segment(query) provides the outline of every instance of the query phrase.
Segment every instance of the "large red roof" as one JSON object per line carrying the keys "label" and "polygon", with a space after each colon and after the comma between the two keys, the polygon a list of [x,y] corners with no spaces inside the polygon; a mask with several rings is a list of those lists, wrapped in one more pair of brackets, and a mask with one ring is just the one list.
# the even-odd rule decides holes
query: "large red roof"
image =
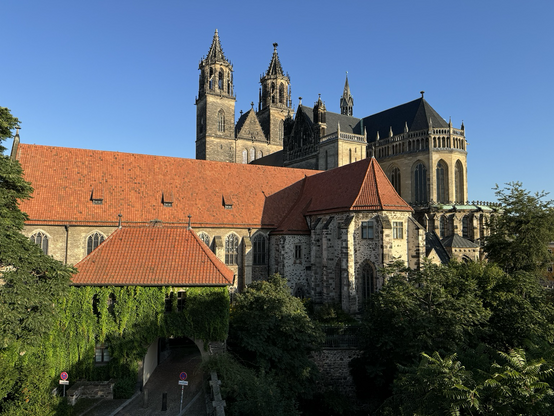
{"label": "large red roof", "polygon": [[75,265],[79,272],[71,278],[74,285],[97,285],[184,286],[221,286],[233,284],[234,273],[218,259],[193,231],[183,228],[139,227],[141,228],[122,228],[117,230],[91,253]]}
{"label": "large red roof", "polygon": [[[284,192],[283,190],[306,176],[317,174],[319,171],[227,163],[147,155],[23,144],[19,144],[17,157],[25,171],[25,179],[31,182],[34,189],[33,198],[21,202],[21,209],[28,214],[30,223],[116,225],[120,213],[124,224],[144,224],[154,220],[159,220],[168,225],[186,224],[190,213],[193,227],[262,227],[273,228],[279,223],[298,197],[296,187]],[[161,199],[173,203],[171,207],[164,206]],[[94,204],[92,199],[102,199],[102,204]],[[226,209],[224,203],[228,205],[230,200],[232,204],[232,209]],[[271,197],[271,206],[266,202]]]}

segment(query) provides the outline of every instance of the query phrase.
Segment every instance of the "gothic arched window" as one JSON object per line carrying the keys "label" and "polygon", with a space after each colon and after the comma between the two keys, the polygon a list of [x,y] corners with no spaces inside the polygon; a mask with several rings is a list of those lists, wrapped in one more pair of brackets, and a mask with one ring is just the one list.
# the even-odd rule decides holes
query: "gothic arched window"
{"label": "gothic arched window", "polygon": [[440,238],[442,239],[446,237],[447,233],[447,218],[444,216],[443,216],[440,218],[439,229]]}
{"label": "gothic arched window", "polygon": [[233,233],[227,236],[225,240],[225,264],[230,265],[234,265],[238,263],[238,249],[239,239],[237,235]]}
{"label": "gothic arched window", "polygon": [[96,232],[92,234],[87,238],[87,255],[89,254],[99,246],[105,239],[104,235],[98,232]]}
{"label": "gothic arched window", "polygon": [[455,165],[455,199],[457,203],[464,203],[464,197],[463,182],[464,184],[463,175],[463,168],[461,162],[458,160]]}
{"label": "gothic arched window", "polygon": [[223,110],[219,110],[218,115],[218,132],[225,132],[225,114]]}
{"label": "gothic arched window", "polygon": [[258,159],[262,158],[263,157],[263,153],[260,149],[258,152]]}
{"label": "gothic arched window", "polygon": [[44,254],[48,254],[48,246],[49,240],[48,236],[44,233],[40,231],[38,231],[31,235],[30,238],[31,241],[36,244],[43,250]]}
{"label": "gothic arched window", "polygon": [[399,195],[400,195],[401,191],[401,181],[400,183],[401,178],[400,173],[400,169],[396,167],[391,171],[391,182],[393,186]]}
{"label": "gothic arched window", "polygon": [[470,217],[469,215],[465,215],[462,219],[462,237],[466,238],[470,238],[469,232],[470,224]]}
{"label": "gothic arched window", "polygon": [[248,162],[248,152],[245,148],[242,153],[242,160],[243,158],[242,162],[243,164],[247,164]]}
{"label": "gothic arched window", "polygon": [[414,171],[414,203],[427,203],[427,174],[426,169],[423,163],[418,163]]}
{"label": "gothic arched window", "polygon": [[275,85],[272,81],[271,86],[271,100],[272,104],[275,104]]}
{"label": "gothic arched window", "polygon": [[264,265],[267,263],[266,256],[266,237],[261,234],[257,234],[253,240],[253,265]]}
{"label": "gothic arched window", "polygon": [[210,239],[209,235],[203,232],[202,232],[198,234],[199,238],[204,242],[205,245],[209,247],[210,245]]}
{"label": "gothic arched window", "polygon": [[375,275],[373,267],[370,263],[366,262],[362,267],[361,276],[361,299],[363,303],[367,302],[371,294],[375,292],[376,288],[375,281]]}
{"label": "gothic arched window", "polygon": [[251,162],[255,160],[256,152],[254,148],[251,148],[250,151],[250,157],[249,161]]}
{"label": "gothic arched window", "polygon": [[443,162],[439,161],[436,167],[436,185],[437,193],[436,197],[438,203],[443,203],[447,202],[447,198],[448,196],[446,188],[447,182],[446,184],[447,178],[447,170]]}
{"label": "gothic arched window", "polygon": [[219,72],[218,81],[218,88],[221,90],[223,90],[224,82],[224,75],[223,71],[220,70]]}
{"label": "gothic arched window", "polygon": [[282,104],[283,104],[285,99],[284,94],[284,85],[281,83],[279,87],[279,103]]}
{"label": "gothic arched window", "polygon": [[342,275],[341,260],[339,259],[336,264],[335,267],[335,289],[337,297],[337,302],[342,305]]}

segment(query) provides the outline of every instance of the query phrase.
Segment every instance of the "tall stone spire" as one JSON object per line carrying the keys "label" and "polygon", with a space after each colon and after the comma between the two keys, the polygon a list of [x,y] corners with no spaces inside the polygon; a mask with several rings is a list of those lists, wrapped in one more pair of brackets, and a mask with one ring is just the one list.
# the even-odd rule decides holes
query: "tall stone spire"
{"label": "tall stone spire", "polygon": [[217,28],[215,31],[210,49],[204,63],[224,62],[228,63],[227,59],[226,59],[222,49]]}
{"label": "tall stone spire", "polygon": [[261,97],[259,105],[260,111],[270,107],[281,108],[289,108],[292,106],[290,98],[290,79],[287,73],[285,74],[281,65],[277,51],[278,43],[273,43],[274,51],[269,66],[266,72],[260,79],[261,87]]}
{"label": "tall stone spire", "polygon": [[340,102],[341,114],[351,116],[353,115],[353,98],[351,94],[348,79],[348,73],[346,73],[346,77],[345,84],[342,97],[341,96]]}

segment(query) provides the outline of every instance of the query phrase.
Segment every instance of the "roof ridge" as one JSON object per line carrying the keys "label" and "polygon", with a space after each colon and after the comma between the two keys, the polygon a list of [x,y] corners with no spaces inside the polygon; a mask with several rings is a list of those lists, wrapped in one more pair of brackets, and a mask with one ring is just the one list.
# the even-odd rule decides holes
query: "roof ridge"
{"label": "roof ridge", "polygon": [[[357,194],[348,210],[352,210],[353,207],[356,206],[358,201],[361,197],[361,195],[365,187],[366,182],[368,178],[368,172],[371,166],[374,159],[373,156],[369,161],[368,165],[365,170],[364,177],[360,186],[358,190]],[[378,196],[380,205],[382,208],[381,198],[380,200],[379,194]],[[375,187],[376,190],[378,195],[378,193],[378,191],[377,187]],[[375,173],[373,176],[375,180]]]}

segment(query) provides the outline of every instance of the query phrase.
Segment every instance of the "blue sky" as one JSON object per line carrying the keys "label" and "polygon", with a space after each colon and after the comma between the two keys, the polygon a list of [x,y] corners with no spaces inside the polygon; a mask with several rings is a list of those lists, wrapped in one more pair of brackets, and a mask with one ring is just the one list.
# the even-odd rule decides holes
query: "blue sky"
{"label": "blue sky", "polygon": [[456,128],[464,121],[468,146],[468,183],[470,200],[495,200],[492,186],[518,180],[530,191],[554,191],[551,180],[554,143],[554,1],[336,1],[222,2],[115,0],[106,1],[2,0],[3,59],[0,106],[8,107],[22,121],[21,140],[28,143],[194,158],[195,120],[199,60],[207,53],[216,27],[219,31],[223,50],[235,67],[236,118],[258,100],[259,78],[270,62],[274,41],[279,44],[278,50],[282,66],[291,78],[293,105],[297,107],[299,95],[305,105],[313,105],[320,93],[328,110],[337,112],[347,70],[354,103],[354,116],[363,117],[418,98],[424,89],[426,99],[447,122],[450,117]]}

